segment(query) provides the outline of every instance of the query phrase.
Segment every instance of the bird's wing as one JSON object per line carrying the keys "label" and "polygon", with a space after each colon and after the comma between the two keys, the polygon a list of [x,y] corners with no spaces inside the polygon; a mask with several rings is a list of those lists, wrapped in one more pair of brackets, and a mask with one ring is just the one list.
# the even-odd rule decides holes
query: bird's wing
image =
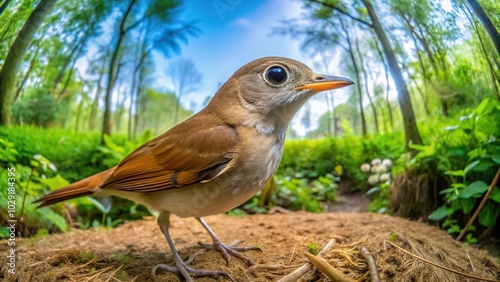
{"label": "bird's wing", "polygon": [[179,188],[189,184],[200,182],[207,182],[213,179],[231,167],[231,162],[235,156],[237,140],[236,128],[225,125],[219,125],[203,129],[196,126],[183,130],[173,130],[148,142],[124,159],[117,167],[114,173],[101,185],[101,189],[110,189],[134,192],[150,192],[173,188]]}

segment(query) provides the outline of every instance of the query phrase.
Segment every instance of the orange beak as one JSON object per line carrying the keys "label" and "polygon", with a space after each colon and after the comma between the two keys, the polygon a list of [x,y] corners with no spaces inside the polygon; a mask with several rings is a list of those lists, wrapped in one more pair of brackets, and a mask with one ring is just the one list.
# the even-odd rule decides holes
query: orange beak
{"label": "orange beak", "polygon": [[314,78],[313,82],[305,84],[301,86],[295,88],[295,90],[311,90],[315,92],[327,91],[355,84],[355,82],[350,79],[342,77],[336,76],[332,76],[318,75]]}

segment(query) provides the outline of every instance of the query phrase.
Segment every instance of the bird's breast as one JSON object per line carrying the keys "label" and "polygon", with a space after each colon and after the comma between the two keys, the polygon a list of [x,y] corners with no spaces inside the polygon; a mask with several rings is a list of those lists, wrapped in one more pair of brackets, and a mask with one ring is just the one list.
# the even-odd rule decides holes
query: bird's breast
{"label": "bird's breast", "polygon": [[222,213],[232,209],[244,203],[262,189],[275,173],[280,163],[283,147],[283,136],[267,136],[243,131],[238,133],[243,135],[243,141],[239,143],[234,161],[230,169],[208,182],[194,184],[175,189],[170,189],[148,194],[145,204],[155,209],[168,211],[182,217],[200,217]]}

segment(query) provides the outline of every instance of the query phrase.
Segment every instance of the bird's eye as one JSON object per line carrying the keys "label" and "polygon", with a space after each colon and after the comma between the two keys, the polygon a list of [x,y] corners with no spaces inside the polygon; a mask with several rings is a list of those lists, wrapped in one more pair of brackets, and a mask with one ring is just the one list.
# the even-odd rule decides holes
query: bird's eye
{"label": "bird's eye", "polygon": [[267,70],[265,76],[267,81],[271,84],[275,86],[278,86],[284,83],[287,79],[287,73],[283,67],[277,66],[273,66]]}

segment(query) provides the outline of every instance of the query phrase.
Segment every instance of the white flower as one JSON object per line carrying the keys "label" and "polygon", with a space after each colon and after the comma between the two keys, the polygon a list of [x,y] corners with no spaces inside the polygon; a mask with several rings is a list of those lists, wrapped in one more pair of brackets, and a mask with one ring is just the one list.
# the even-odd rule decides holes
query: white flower
{"label": "white flower", "polygon": [[377,173],[384,173],[388,172],[388,168],[385,166],[381,164],[381,165],[378,166],[376,172]]}
{"label": "white flower", "polygon": [[379,181],[379,175],[377,174],[373,174],[375,175],[371,175],[368,179],[368,183],[372,185],[374,185],[378,183]]}
{"label": "white flower", "polygon": [[378,165],[372,165],[370,171],[372,173],[377,173],[378,169]]}
{"label": "white flower", "polygon": [[382,165],[386,166],[388,168],[392,167],[393,164],[391,160],[389,159],[385,159],[382,161]]}
{"label": "white flower", "polygon": [[375,158],[377,159],[373,159],[371,162],[372,165],[377,165],[381,164],[382,160],[379,158]]}
{"label": "white flower", "polygon": [[388,173],[385,173],[381,174],[379,178],[380,182],[387,182],[390,178],[390,174]]}
{"label": "white flower", "polygon": [[360,166],[360,170],[365,173],[366,173],[370,172],[370,168],[371,168],[370,164],[366,163],[365,163]]}

